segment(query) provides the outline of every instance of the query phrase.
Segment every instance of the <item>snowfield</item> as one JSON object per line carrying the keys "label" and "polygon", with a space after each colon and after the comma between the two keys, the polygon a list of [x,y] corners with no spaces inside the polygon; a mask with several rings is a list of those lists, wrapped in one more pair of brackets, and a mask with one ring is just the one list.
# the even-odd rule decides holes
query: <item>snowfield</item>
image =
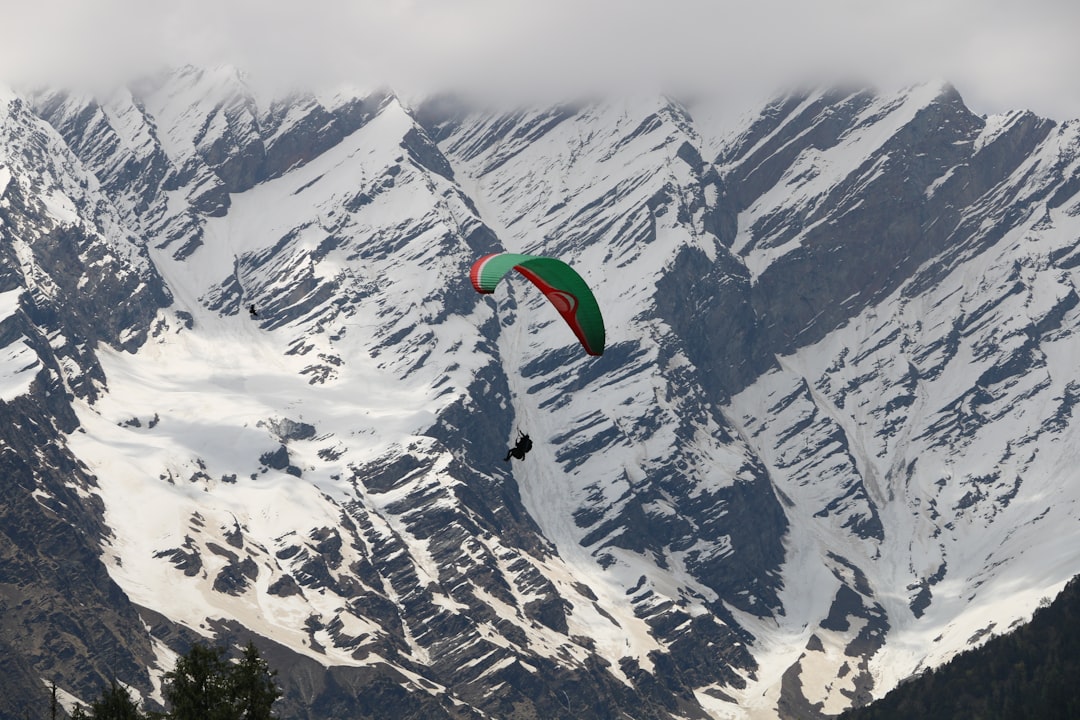
{"label": "snowfield", "polygon": [[[340,687],[385,681],[406,688],[407,712],[470,708],[480,717],[562,714],[580,703],[659,718],[702,717],[750,720],[834,715],[1023,621],[1080,569],[1073,530],[1080,519],[1080,443],[1072,442],[1080,341],[1078,129],[1021,113],[978,119],[949,86],[934,82],[893,94],[825,91],[780,98],[738,127],[720,127],[668,98],[602,101],[497,114],[426,101],[411,107],[387,91],[278,99],[256,98],[235,69],[186,69],[102,101],[50,92],[0,119],[0,405],[70,403],[77,420],[51,429],[91,480],[34,470],[32,497],[52,517],[83,512],[109,577],[138,611],[153,668],[138,692],[160,702],[160,678],[187,638],[250,634],[273,642],[299,706],[346,703]],[[467,272],[477,256],[500,250],[562,257],[593,287],[608,329],[605,356],[588,357],[546,298],[513,276],[486,297],[472,291]],[[501,460],[519,429],[536,443],[524,462]]]}

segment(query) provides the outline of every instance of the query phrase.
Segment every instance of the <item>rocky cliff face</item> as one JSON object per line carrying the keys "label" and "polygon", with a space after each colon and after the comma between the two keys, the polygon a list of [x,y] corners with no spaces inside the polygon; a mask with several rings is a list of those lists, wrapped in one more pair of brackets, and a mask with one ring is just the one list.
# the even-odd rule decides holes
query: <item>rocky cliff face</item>
{"label": "rocky cliff face", "polygon": [[[57,91],[5,96],[0,133],[0,445],[4,492],[0,577],[8,714],[43,701],[48,681],[85,700],[112,674],[132,683],[150,707],[162,701],[157,679],[195,638],[232,643],[254,638],[280,673],[286,717],[486,717],[819,718],[870,697],[1021,618],[1076,571],[1077,558],[1059,530],[1076,521],[1071,485],[1073,369],[1076,131],[1024,113],[980,119],[949,86],[925,86],[893,95],[841,90],[782,97],[730,132],[700,126],[693,109],[668,100],[591,102],[494,115],[442,98],[407,107],[390,93],[259,99],[234,71],[185,69],[99,99]],[[502,249],[560,256],[581,271],[603,305],[609,344],[602,358],[586,357],[539,293],[510,280],[490,299],[473,293],[466,272],[477,255]],[[525,463],[504,463],[505,446],[520,427],[537,441]],[[702,136],[727,137],[715,158]]]}
{"label": "rocky cliff face", "polygon": [[3,638],[8,651],[0,712],[15,718],[30,698],[41,703],[44,677],[65,679],[64,688],[87,694],[115,668],[142,683],[150,682],[146,669],[154,657],[135,608],[99,561],[100,547],[112,534],[104,522],[95,476],[69,449],[64,436],[78,430],[80,424],[71,404],[78,398],[91,403],[107,391],[107,379],[93,349],[100,343],[133,351],[150,336],[156,311],[169,302],[168,293],[140,245],[97,191],[96,182],[57,136],[44,127],[23,99],[10,95],[3,98],[5,118],[0,136],[5,161],[0,173],[0,339],[4,346],[0,433],[3,503],[0,527],[3,587]]}

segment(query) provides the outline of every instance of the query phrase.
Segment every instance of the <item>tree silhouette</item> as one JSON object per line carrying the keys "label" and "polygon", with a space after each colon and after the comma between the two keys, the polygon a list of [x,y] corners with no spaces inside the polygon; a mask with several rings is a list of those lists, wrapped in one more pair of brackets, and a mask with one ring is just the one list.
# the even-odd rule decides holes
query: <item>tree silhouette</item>
{"label": "tree silhouette", "polygon": [[[126,688],[118,684],[115,679],[110,682],[110,687],[104,690],[99,698],[92,703],[88,711],[79,705],[73,710],[72,720],[144,720],[145,716],[141,713]],[[55,704],[53,710],[55,714]]]}
{"label": "tree silhouette", "polygon": [[275,674],[261,657],[255,645],[249,642],[238,663],[232,664],[225,659],[225,650],[196,644],[185,656],[178,659],[175,669],[165,675],[165,698],[172,707],[168,717],[174,720],[272,720],[272,704],[282,695],[274,683]]}
{"label": "tree silhouette", "polygon": [[231,669],[231,693],[236,707],[242,720],[269,720],[273,717],[271,711],[273,703],[281,696],[281,692],[274,683],[276,672],[271,670],[266,662],[262,659],[253,643],[249,642],[245,648],[240,662]]}
{"label": "tree silhouette", "polygon": [[170,717],[176,720],[233,720],[238,717],[231,705],[229,691],[229,666],[224,657],[224,648],[212,648],[196,643],[187,654],[179,658],[174,669],[166,674],[164,695],[171,707]]}
{"label": "tree silhouette", "polygon": [[1073,578],[1054,602],[1037,610],[1029,623],[1006,635],[993,638],[980,648],[959,654],[948,663],[898,687],[881,699],[863,708],[849,710],[841,715],[842,720],[925,720],[967,718],[982,720],[1013,720],[1019,718],[1037,718],[1041,720],[1074,720],[1080,717],[1080,690],[1076,681],[1080,674],[1080,579]]}

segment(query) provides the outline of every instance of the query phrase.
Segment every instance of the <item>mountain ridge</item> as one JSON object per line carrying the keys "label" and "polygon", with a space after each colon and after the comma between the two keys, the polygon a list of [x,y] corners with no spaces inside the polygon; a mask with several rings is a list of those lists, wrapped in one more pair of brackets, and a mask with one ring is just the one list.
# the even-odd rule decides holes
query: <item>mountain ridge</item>
{"label": "mountain ridge", "polygon": [[[102,102],[54,91],[7,99],[0,150],[10,178],[0,184],[0,219],[6,254],[4,419],[26,406],[63,459],[40,457],[18,432],[4,439],[6,453],[34,469],[21,496],[84,532],[78,544],[101,552],[103,594],[130,613],[116,660],[151,669],[131,681],[148,703],[161,702],[155,679],[195,637],[270,638],[285,667],[283,707],[294,717],[366,714],[365,688],[392,680],[402,702],[450,717],[616,717],[824,717],[877,696],[904,676],[962,651],[983,628],[1020,618],[1075,572],[1074,553],[1044,527],[1069,523],[1068,446],[1060,444],[1075,394],[1067,362],[1078,302],[1072,279],[1076,129],[1022,113],[983,119],[970,113],[952,86],[932,84],[889,96],[855,88],[781,97],[709,159],[692,110],[667,99],[586,102],[493,115],[438,99],[409,108],[391,94],[256,100],[237,73],[188,68]],[[488,301],[467,285],[470,260],[495,249],[562,255],[594,286],[610,332],[605,356],[587,360],[539,295],[507,283]],[[522,426],[539,442],[525,464],[503,465],[504,444]],[[1025,591],[990,592],[1016,583],[1028,547],[1052,547]],[[38,640],[20,638],[22,667],[47,675]],[[59,668],[70,692],[87,698],[95,673]],[[85,258],[73,266],[55,249],[82,244]],[[28,147],[57,148],[30,156],[25,167],[12,162]],[[39,511],[21,501],[15,524]],[[1048,492],[1065,502],[1032,508]]]}

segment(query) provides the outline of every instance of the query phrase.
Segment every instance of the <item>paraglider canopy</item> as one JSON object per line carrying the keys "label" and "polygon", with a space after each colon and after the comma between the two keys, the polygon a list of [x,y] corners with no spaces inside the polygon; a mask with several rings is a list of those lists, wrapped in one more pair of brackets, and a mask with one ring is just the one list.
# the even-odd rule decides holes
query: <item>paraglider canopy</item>
{"label": "paraglider canopy", "polygon": [[536,285],[556,308],[574,333],[588,354],[598,356],[603,353],[605,342],[605,330],[599,307],[592,292],[580,275],[564,262],[555,258],[509,253],[496,253],[479,258],[471,267],[470,278],[475,289],[481,293],[492,293],[500,280],[512,268]]}

